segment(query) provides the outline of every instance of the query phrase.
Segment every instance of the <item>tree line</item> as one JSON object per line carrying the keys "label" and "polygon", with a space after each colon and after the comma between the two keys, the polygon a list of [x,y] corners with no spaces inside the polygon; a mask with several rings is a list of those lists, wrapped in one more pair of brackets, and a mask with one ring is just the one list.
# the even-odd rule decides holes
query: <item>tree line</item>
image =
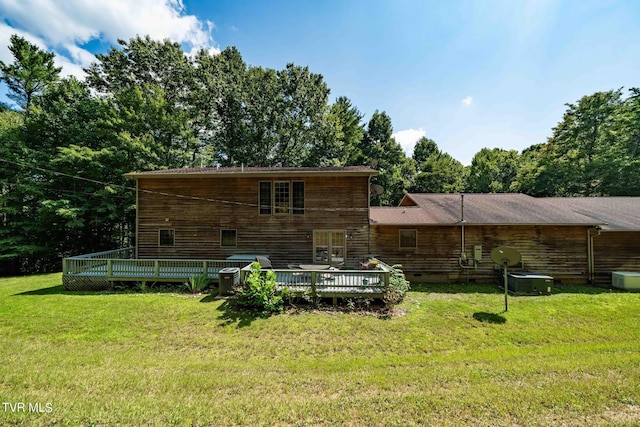
{"label": "tree line", "polygon": [[15,34],[9,41],[14,63],[0,63],[0,76],[16,106],[0,106],[0,275],[58,270],[61,257],[115,248],[132,242],[135,226],[135,192],[122,175],[127,172],[169,168],[211,166],[332,166],[369,165],[380,171],[376,181],[385,191],[372,197],[372,205],[396,205],[406,192],[519,192],[539,196],[639,195],[640,174],[640,90],[599,92],[567,105],[567,110],[547,141],[522,151],[482,148],[466,167],[442,150],[429,138],[421,138],[408,158],[393,136],[392,120],[385,112],[375,111],[368,120],[346,96],[329,101],[330,90],[321,75],[291,63],[281,70],[247,65],[236,47],[230,47],[215,55],[203,49],[190,58],[177,43],[135,37],[100,55],[86,71],[86,78],[60,77],[60,68],[54,67],[54,54],[40,49]]}

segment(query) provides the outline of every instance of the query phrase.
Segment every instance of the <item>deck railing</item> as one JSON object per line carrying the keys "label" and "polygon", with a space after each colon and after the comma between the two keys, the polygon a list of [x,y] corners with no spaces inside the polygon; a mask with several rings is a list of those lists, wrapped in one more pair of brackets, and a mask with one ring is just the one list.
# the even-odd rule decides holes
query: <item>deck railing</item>
{"label": "deck railing", "polygon": [[242,268],[247,265],[247,261],[221,260],[152,259],[132,259],[133,248],[126,248],[117,250],[77,256],[63,259],[63,276],[74,276],[103,277],[109,281],[128,280],[162,280],[169,281],[173,279],[180,280],[195,276],[205,275],[211,279],[218,279],[218,274],[221,269],[228,267]]}
{"label": "deck railing", "polygon": [[81,255],[67,258],[70,259],[75,259],[79,258],[84,259],[127,259],[134,258],[135,252],[135,247],[128,247],[124,248],[112,250],[93,253]]}
{"label": "deck railing", "polygon": [[[191,277],[205,275],[210,279],[215,281],[219,279],[219,272],[224,268],[231,267],[240,268],[240,283],[245,283],[249,275],[251,265],[248,261],[236,260],[154,259],[133,259],[133,247],[116,250],[77,256],[63,259],[63,281],[66,289],[74,290],[89,289],[105,289],[111,283],[121,281],[132,281],[149,282],[160,281],[175,282],[187,280]],[[364,296],[381,297],[385,294],[389,286],[391,268],[380,261],[377,269],[367,270],[274,269],[278,289],[287,288],[291,293],[299,295],[308,294],[313,297],[360,297]],[[262,269],[263,274],[270,270]]]}
{"label": "deck railing", "polygon": [[[320,270],[272,269],[276,276],[277,288],[281,290],[287,288],[290,292],[298,294],[308,293],[312,296],[357,296],[370,295],[379,296],[385,293],[389,287],[390,269],[386,264],[380,263],[377,269],[371,270]],[[241,269],[241,283],[245,283],[251,271],[251,264]],[[270,269],[262,269],[261,271],[264,275]]]}

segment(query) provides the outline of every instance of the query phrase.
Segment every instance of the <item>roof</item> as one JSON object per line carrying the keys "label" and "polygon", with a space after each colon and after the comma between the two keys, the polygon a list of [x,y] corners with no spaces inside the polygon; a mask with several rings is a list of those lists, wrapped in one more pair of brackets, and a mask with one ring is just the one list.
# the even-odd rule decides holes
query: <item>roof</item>
{"label": "roof", "polygon": [[[455,225],[464,223],[466,225],[581,225],[589,226],[600,225],[605,222],[561,206],[552,206],[548,200],[536,198],[522,194],[428,194],[407,194],[401,203],[403,206],[392,208],[371,208],[370,215],[372,225],[401,225],[405,226],[436,225]],[[464,216],[463,213],[463,199],[464,201]]]}
{"label": "roof", "polygon": [[604,223],[601,229],[611,231],[640,231],[640,197],[551,197],[549,198],[539,199],[553,207],[567,209],[572,211],[598,220]]}
{"label": "roof", "polygon": [[346,167],[322,167],[324,168],[312,167],[217,167],[189,168],[169,169],[139,172],[132,172],[125,174],[125,177],[134,179],[141,178],[182,178],[207,177],[238,177],[239,175],[255,177],[280,176],[368,176],[377,175],[379,172],[366,166],[348,166]]}

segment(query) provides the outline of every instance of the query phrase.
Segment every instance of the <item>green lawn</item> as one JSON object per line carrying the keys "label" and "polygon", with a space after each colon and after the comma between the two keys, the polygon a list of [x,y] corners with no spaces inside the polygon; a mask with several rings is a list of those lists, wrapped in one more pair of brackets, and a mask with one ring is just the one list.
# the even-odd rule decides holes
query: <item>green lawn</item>
{"label": "green lawn", "polygon": [[[422,287],[411,291],[400,308],[406,314],[388,319],[364,314],[309,311],[263,318],[237,315],[227,309],[227,302],[208,297],[173,293],[72,294],[62,291],[60,274],[0,279],[0,425],[439,425],[525,425],[640,425],[640,295],[566,286],[550,297],[510,297],[508,313],[503,313],[503,296],[492,286],[465,285]],[[25,403],[25,411],[12,411],[8,403]],[[39,411],[30,412],[28,405],[37,403]]]}

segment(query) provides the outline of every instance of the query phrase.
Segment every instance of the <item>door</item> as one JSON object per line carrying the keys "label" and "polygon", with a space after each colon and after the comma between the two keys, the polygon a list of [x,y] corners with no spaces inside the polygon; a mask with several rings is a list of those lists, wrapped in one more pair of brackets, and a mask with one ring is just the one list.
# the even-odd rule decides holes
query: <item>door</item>
{"label": "door", "polygon": [[344,266],[346,259],[346,230],[314,230],[314,258],[313,262],[319,264],[328,264],[334,266]]}

